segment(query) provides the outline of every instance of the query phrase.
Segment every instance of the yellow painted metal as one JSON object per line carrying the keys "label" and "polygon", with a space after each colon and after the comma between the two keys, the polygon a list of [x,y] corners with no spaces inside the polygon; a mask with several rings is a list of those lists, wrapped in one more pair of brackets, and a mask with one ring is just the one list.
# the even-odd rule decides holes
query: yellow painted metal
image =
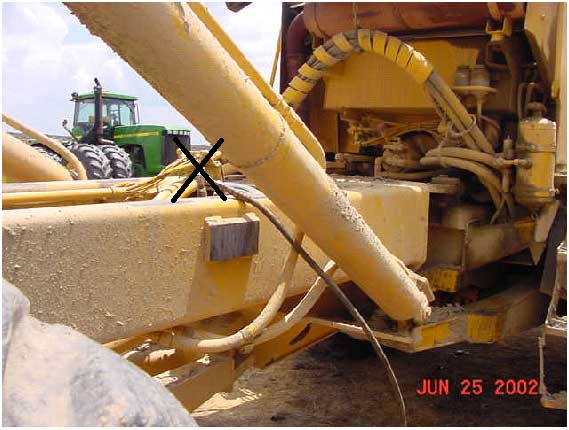
{"label": "yellow painted metal", "polygon": [[519,239],[523,242],[528,243],[532,241],[534,236],[535,222],[532,218],[523,218],[513,222],[514,227],[518,234]]}
{"label": "yellow painted metal", "polygon": [[[268,220],[255,209],[231,199],[226,202],[213,198],[180,199],[176,204],[157,201],[146,201],[5,211],[3,215],[3,276],[23,291],[32,303],[32,312],[46,322],[56,322],[75,327],[88,336],[102,342],[108,342],[182,324],[187,324],[267,302],[275,287],[275,272],[281,267],[290,247]],[[408,266],[419,267],[426,257],[427,236],[428,192],[424,188],[408,184],[390,184],[345,178],[341,188],[376,234],[381,235],[386,246]],[[259,253],[254,256],[219,262],[206,262],[202,247],[204,218],[211,216],[236,217],[248,212],[254,212],[260,219]],[[298,261],[288,296],[304,293],[314,282],[316,275],[304,261]],[[304,239],[308,251],[322,266],[330,258],[309,239]],[[275,204],[263,198],[260,203],[267,205],[291,231],[293,224]],[[340,270],[334,277],[339,283],[348,280],[346,274]]]}
{"label": "yellow painted metal", "polygon": [[2,121],[14,128],[20,131],[29,137],[34,139],[61,155],[65,161],[69,164],[71,168],[77,175],[76,179],[84,180],[88,178],[85,169],[79,159],[68,149],[62,144],[27,125],[11,117],[4,113],[2,113]]}
{"label": "yellow painted metal", "polygon": [[272,106],[281,114],[289,126],[302,143],[322,167],[325,167],[325,157],[324,152],[318,141],[296,113],[287,104],[278,93],[273,90],[271,85],[266,82],[252,64],[209,12],[203,4],[196,2],[191,2],[187,4],[213,35],[230,56],[236,61],[239,66],[253,82],[268,102]]}
{"label": "yellow painted metal", "polygon": [[530,218],[523,218],[513,222],[496,224],[483,224],[469,223],[466,229],[448,227],[432,223],[429,228],[428,256],[425,266],[427,271],[436,268],[446,268],[453,267],[458,268],[461,272],[478,268],[519,252],[527,248],[533,239],[533,234],[536,222]]}
{"label": "yellow painted metal", "polygon": [[70,172],[58,163],[35,150],[31,147],[7,133],[2,132],[2,160],[3,176],[11,181],[22,182],[49,181],[63,181],[71,179]]}
{"label": "yellow painted metal", "polygon": [[557,26],[556,63],[554,79],[551,90],[552,96],[556,101],[557,144],[556,161],[556,171],[566,176],[567,168],[567,56],[566,52],[567,48],[567,3],[559,3]]}
{"label": "yellow painted metal", "polygon": [[218,392],[225,391],[230,391],[236,376],[234,360],[230,357],[218,355],[214,355],[205,358],[199,361],[189,363],[177,368],[165,372],[155,376],[154,379],[171,391],[184,407],[190,411],[194,409],[213,395]]}
{"label": "yellow painted metal", "polygon": [[[282,116],[272,108],[256,87],[187,5],[166,3],[136,3],[126,4],[70,3],[66,4],[94,34],[101,37],[132,66],[211,141],[224,137],[224,154],[232,164],[241,169],[292,221],[327,253],[388,315],[397,320],[424,320],[429,314],[428,301],[406,269],[396,261],[342,193],[301,143]],[[167,76],[162,71],[166,69],[170,70]]]}
{"label": "yellow painted metal", "polygon": [[445,321],[435,324],[431,324],[421,328],[421,340],[418,344],[416,349],[421,350],[429,349],[440,346],[447,343],[452,334],[450,321]]}
{"label": "yellow painted metal", "polygon": [[[326,88],[323,108],[338,110],[346,108],[377,109],[382,113],[419,113],[432,112],[432,103],[426,96],[421,86],[409,75],[401,72],[401,68],[387,58],[370,52],[349,56],[346,61],[333,67],[324,78]],[[445,39],[421,40],[409,42],[413,47],[427,58],[446,82],[452,83],[456,68],[461,65],[474,65],[483,51],[486,37],[462,38],[459,43]],[[500,96],[490,99],[487,108],[504,110],[508,102]],[[331,73],[342,68],[340,73]],[[504,81],[510,80],[505,76]]]}
{"label": "yellow painted metal", "polygon": [[[9,192],[2,192],[2,209],[18,209],[35,207],[62,206],[123,201],[124,200],[143,200],[156,196],[158,200],[169,198],[181,185],[185,181],[185,177],[172,176],[165,178],[155,185],[144,190],[131,191],[128,187],[146,178],[129,179],[120,181],[112,180],[63,181],[34,183],[28,188],[19,183],[8,186]],[[196,183],[192,182],[182,196],[183,198],[196,190]]]}
{"label": "yellow painted metal", "polygon": [[278,65],[279,60],[280,56],[282,41],[282,29],[281,29],[278,36],[277,43],[270,76],[269,83],[269,84],[272,88],[275,82]]}
{"label": "yellow painted metal", "polygon": [[305,322],[300,322],[281,335],[271,340],[257,346],[253,349],[252,354],[255,360],[255,366],[262,368],[267,366],[289,355],[307,348],[312,345],[321,341],[337,331],[332,328]]}
{"label": "yellow painted metal", "polygon": [[467,335],[472,341],[480,343],[490,343],[496,341],[498,338],[498,317],[495,315],[484,315],[470,314],[467,318]]}
{"label": "yellow painted metal", "polygon": [[74,180],[62,181],[40,182],[17,183],[11,184],[2,184],[2,193],[27,192],[42,192],[68,190],[77,190],[88,189],[105,188],[113,186],[121,186],[125,184],[135,183],[150,179],[142,177],[140,178],[110,179],[96,180]]}
{"label": "yellow painted metal", "polygon": [[101,188],[77,190],[49,191],[50,192],[28,192],[2,193],[2,205],[3,209],[14,209],[18,208],[56,206],[114,201],[120,201],[130,194],[125,188],[110,187],[108,188]]}
{"label": "yellow painted metal", "polygon": [[[463,307],[442,307],[433,311],[433,317],[423,325],[414,327],[410,333],[396,332],[382,328],[371,327],[375,335],[382,344],[407,352],[417,352],[463,342],[478,343],[491,343],[523,332],[528,329],[542,324],[548,305],[547,297],[536,289],[534,285],[526,284],[516,284],[508,289],[489,297]],[[366,339],[361,329],[351,323],[331,321],[320,318],[307,318],[307,321],[332,328],[346,333],[355,338]]]}
{"label": "yellow painted metal", "polygon": [[517,157],[531,161],[530,167],[517,166],[516,171],[516,177],[513,192],[517,202],[535,211],[554,200],[556,193],[554,185],[554,176],[556,164],[556,123],[538,115],[519,121],[518,136],[515,147]]}
{"label": "yellow painted metal", "polygon": [[[448,116],[458,131],[464,134],[464,142],[469,149],[480,150],[491,154],[495,152],[492,145],[473,120],[464,106],[442,77],[435,71],[432,64],[419,52],[407,44],[404,49],[400,49],[401,43],[399,39],[386,35],[386,43],[385,52],[378,52],[373,50],[371,43],[372,34],[370,30],[360,29],[356,31],[358,47],[367,52],[377,54],[395,64],[399,70],[403,70],[417,83],[421,84],[435,103],[441,109],[437,110]],[[307,64],[311,62],[323,72],[341,60],[332,54],[335,49],[340,49],[328,41],[316,49]],[[306,97],[306,93],[297,90],[289,85],[283,95],[286,101],[293,106],[299,106]],[[300,67],[297,76],[315,85],[317,81],[312,81],[304,75]],[[366,75],[365,83],[372,77]]]}
{"label": "yellow painted metal", "polygon": [[[524,31],[527,36],[532,52],[542,76],[548,83],[552,83],[555,75],[556,59],[556,51],[563,48],[557,45],[558,16],[562,14],[560,10],[562,3],[554,2],[527,2],[524,24]],[[564,38],[561,44],[565,44]]]}
{"label": "yellow painted metal", "polygon": [[455,269],[441,268],[434,268],[422,273],[429,280],[430,288],[434,291],[456,292],[458,288],[460,271]]}
{"label": "yellow painted metal", "polygon": [[[122,357],[135,364],[151,376],[153,376],[184,365],[193,359],[180,351],[173,349],[164,349],[157,345],[149,343],[141,343],[132,349],[122,354]],[[196,360],[201,357],[195,357]]]}

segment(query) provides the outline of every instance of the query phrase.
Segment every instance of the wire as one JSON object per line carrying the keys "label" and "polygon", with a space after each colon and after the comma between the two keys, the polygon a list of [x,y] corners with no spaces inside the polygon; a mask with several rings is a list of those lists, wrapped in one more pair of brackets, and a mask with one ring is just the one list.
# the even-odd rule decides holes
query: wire
{"label": "wire", "polygon": [[357,309],[338,286],[329,274],[327,274],[307,252],[291,235],[271,211],[248,194],[237,190],[230,186],[217,180],[216,183],[224,192],[257,208],[277,229],[313,270],[322,278],[360,326],[371,343],[376,354],[387,371],[389,381],[392,387],[400,410],[401,418],[401,425],[407,426],[406,407],[397,378],[384,351],[367,323]]}

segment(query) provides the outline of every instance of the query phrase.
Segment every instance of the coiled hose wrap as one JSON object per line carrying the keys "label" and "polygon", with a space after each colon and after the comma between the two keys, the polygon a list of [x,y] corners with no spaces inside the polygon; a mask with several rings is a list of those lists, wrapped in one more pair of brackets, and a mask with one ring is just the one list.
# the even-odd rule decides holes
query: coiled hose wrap
{"label": "coiled hose wrap", "polygon": [[464,138],[465,144],[471,149],[493,154],[494,149],[477,125],[472,123],[472,119],[460,101],[434,69],[433,65],[418,51],[411,46],[394,37],[380,31],[361,29],[340,33],[329,39],[320,46],[314,50],[313,54],[304,65],[300,67],[296,77],[291,80],[288,87],[283,94],[284,99],[293,107],[298,107],[329,68],[346,59],[355,52],[367,52],[380,55],[397,65],[423,87],[441,114],[448,116],[456,129],[460,132],[466,132]]}

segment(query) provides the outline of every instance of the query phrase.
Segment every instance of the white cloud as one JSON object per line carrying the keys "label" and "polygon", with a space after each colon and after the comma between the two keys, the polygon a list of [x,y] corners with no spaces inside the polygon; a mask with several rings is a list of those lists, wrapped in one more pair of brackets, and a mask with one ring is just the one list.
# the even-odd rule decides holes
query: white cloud
{"label": "white cloud", "polygon": [[258,69],[262,76],[268,81],[272,66],[280,26],[281,14],[281,3],[268,1],[257,1],[236,13],[230,11],[226,8],[224,3],[205,3],[211,12],[220,23],[224,29],[236,42],[239,47]]}
{"label": "white cloud", "polygon": [[[68,100],[72,91],[85,92],[92,90],[94,76],[98,77],[105,89],[138,96],[142,121],[146,123],[177,125],[188,125],[187,121],[172,107],[125,62],[99,39],[91,35],[63,5],[51,3],[17,4],[3,3],[2,45],[3,110],[17,118],[47,133],[65,134],[60,125],[63,118],[72,119],[72,103]],[[264,1],[255,3],[236,13],[227,10],[224,3],[207,4],[211,12],[267,80],[270,74],[280,23],[280,3]],[[196,131],[194,140],[199,141],[203,139]]]}
{"label": "white cloud", "polygon": [[73,106],[69,101],[69,96],[72,91],[89,91],[93,85],[93,79],[96,75],[103,82],[108,79],[109,84],[118,90],[128,90],[125,80],[127,65],[103,43],[94,37],[82,42],[68,41],[74,32],[82,31],[78,23],[74,23],[63,18],[69,12],[61,5],[40,4],[3,4],[3,110],[31,125],[49,133],[64,134],[59,124],[63,118],[70,118]]}

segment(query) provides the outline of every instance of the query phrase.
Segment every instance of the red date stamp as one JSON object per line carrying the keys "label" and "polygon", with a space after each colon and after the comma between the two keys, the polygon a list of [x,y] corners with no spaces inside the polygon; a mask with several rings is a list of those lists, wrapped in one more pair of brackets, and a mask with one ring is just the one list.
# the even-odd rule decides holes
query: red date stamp
{"label": "red date stamp", "polygon": [[[459,381],[458,388],[460,396],[479,396],[487,392],[491,389],[494,396],[535,396],[539,395],[539,384],[538,380],[534,378],[530,379],[496,379],[492,381],[485,381],[482,379],[476,379],[466,378]],[[416,391],[421,396],[449,396],[451,391],[452,385],[450,379],[431,379],[425,378],[420,383]]]}

